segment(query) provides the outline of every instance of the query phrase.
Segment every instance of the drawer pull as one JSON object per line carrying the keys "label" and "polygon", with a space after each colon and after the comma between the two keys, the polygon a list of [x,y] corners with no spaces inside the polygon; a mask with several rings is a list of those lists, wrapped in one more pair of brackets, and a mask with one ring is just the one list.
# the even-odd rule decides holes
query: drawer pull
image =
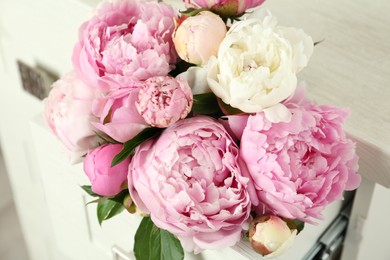
{"label": "drawer pull", "polygon": [[33,67],[28,65],[23,62],[18,60],[17,62],[19,70],[22,85],[24,90],[41,100],[45,98],[48,94],[50,90],[51,84],[59,78],[49,71],[38,66]]}

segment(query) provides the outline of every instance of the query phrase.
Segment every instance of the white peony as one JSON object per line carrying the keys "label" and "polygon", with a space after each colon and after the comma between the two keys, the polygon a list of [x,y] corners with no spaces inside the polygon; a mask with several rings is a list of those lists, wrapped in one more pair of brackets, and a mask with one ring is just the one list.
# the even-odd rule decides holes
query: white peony
{"label": "white peony", "polygon": [[221,43],[218,53],[218,57],[211,57],[207,66],[208,70],[207,80],[210,88],[223,102],[246,113],[254,113],[263,111],[268,119],[272,122],[289,121],[291,116],[290,112],[281,102],[294,93],[297,83],[296,73],[306,66],[313,51],[313,43],[312,38],[299,29],[276,26],[277,21],[267,10],[262,18],[252,16],[245,20],[234,23]]}

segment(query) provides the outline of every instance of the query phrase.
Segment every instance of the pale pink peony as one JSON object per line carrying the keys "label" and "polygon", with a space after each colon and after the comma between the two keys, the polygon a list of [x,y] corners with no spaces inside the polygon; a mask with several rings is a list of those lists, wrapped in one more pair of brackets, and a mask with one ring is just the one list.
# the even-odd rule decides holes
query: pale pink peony
{"label": "pale pink peony", "polygon": [[177,24],[177,27],[173,35],[173,41],[177,52],[181,59],[193,64],[202,65],[206,64],[211,56],[217,56],[219,46],[227,32],[226,24],[223,21],[219,16],[209,11],[203,11],[195,16],[191,16],[182,21],[178,19],[180,23]]}
{"label": "pale pink peony", "polygon": [[214,12],[226,17],[234,16],[242,14],[247,10],[261,5],[265,0],[184,0],[187,8],[194,7],[199,7],[211,9]]}
{"label": "pale pink peony", "polygon": [[44,103],[44,114],[46,122],[52,131],[64,145],[72,162],[79,162],[88,149],[98,146],[98,138],[95,133],[91,122],[97,121],[97,118],[93,116],[91,112],[93,99],[99,96],[99,91],[84,84],[79,78],[76,73],[72,71],[66,74],[59,80],[54,83],[48,97]]}
{"label": "pale pink peony", "polygon": [[191,89],[186,80],[180,77],[176,79],[168,76],[151,77],[144,82],[140,88],[138,100],[135,104],[140,114],[142,115],[146,122],[152,126],[163,128],[167,127],[177,121],[186,117],[191,110],[193,99]]}
{"label": "pale pink peony", "polygon": [[[239,116],[229,122],[234,133],[239,136],[242,132],[240,154],[248,169],[251,181],[248,186],[252,204],[258,214],[270,214],[292,219],[299,219],[303,221],[312,222],[311,218],[321,219],[321,212],[329,203],[342,198],[343,191],[356,189],[360,182],[360,176],[356,174],[358,167],[358,159],[355,153],[355,144],[347,138],[342,129],[342,125],[348,114],[347,111],[334,107],[317,105],[304,98],[304,87],[298,87],[297,94],[283,103],[291,110],[292,116],[291,121],[287,123],[271,123],[263,113],[247,116],[246,126],[242,124],[245,117]],[[241,131],[239,124],[245,128]]]}
{"label": "pale pink peony", "polygon": [[176,15],[173,9],[168,5],[161,3],[133,0],[122,0],[124,1],[105,2],[99,9],[96,15],[80,27],[79,36],[79,41],[74,48],[72,60],[75,69],[83,80],[92,86],[99,86],[105,89],[112,86],[121,87],[131,85],[135,82],[145,80],[151,76],[166,75],[172,69],[177,57],[172,41],[172,34],[174,30],[174,24],[173,19]]}
{"label": "pale pink peony", "polygon": [[248,179],[243,177],[238,162],[238,148],[220,123],[211,118],[199,116],[179,121],[165,130],[158,139],[145,142],[137,148],[130,165],[129,174],[129,189],[132,197],[139,209],[143,212],[149,212],[155,225],[172,233],[177,236],[185,250],[197,253],[203,250],[222,248],[236,244],[241,238],[242,227],[248,218],[250,211],[250,204],[249,197],[245,188]]}
{"label": "pale pink peony", "polygon": [[106,144],[89,151],[87,155],[84,160],[84,171],[88,177],[91,183],[92,187],[92,191],[102,196],[109,196],[109,197],[117,195],[122,189],[122,185],[126,182],[130,158],[128,158],[115,166],[111,167],[111,163],[114,157],[122,150],[123,146],[122,144]]}
{"label": "pale pink peony", "polygon": [[100,99],[96,99],[93,105],[93,113],[100,118],[100,122],[94,122],[93,125],[98,129],[117,141],[123,143],[133,138],[145,128],[149,126],[148,125],[136,109],[135,103],[137,102],[139,94],[139,90],[136,86],[135,88],[127,88],[111,91],[110,95]]}

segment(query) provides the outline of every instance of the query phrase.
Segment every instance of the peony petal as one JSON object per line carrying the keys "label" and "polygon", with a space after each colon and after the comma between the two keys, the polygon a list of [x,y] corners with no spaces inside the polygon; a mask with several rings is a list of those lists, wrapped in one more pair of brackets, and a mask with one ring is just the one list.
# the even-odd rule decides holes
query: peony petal
{"label": "peony petal", "polygon": [[263,111],[265,115],[265,116],[270,122],[274,123],[285,122],[289,122],[291,119],[291,113],[289,109],[285,106],[282,104],[277,104],[273,106],[265,109]]}

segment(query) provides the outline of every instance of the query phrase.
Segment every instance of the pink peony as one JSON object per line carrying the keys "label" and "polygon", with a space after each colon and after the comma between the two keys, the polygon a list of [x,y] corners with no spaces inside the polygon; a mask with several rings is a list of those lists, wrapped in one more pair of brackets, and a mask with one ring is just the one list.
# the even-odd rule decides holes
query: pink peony
{"label": "pink peony", "polygon": [[[320,219],[322,210],[330,203],[341,198],[344,190],[352,190],[357,188],[360,182],[360,176],[356,174],[358,167],[358,159],[355,153],[355,144],[347,138],[342,129],[342,125],[348,114],[345,110],[328,106],[318,106],[308,100],[304,99],[304,89],[300,86],[295,96],[283,103],[292,111],[291,121],[287,123],[272,123],[261,113],[249,116],[241,138],[240,156],[246,164],[251,181],[248,185],[251,201],[257,213],[261,215],[266,214],[278,215],[287,218],[311,222],[311,217]],[[231,123],[242,123],[243,117],[228,121]],[[236,134],[240,134],[239,126],[230,127]]]}
{"label": "pink peony", "polygon": [[118,164],[112,167],[111,168],[111,163],[113,159],[122,149],[124,145],[118,144],[106,144],[93,150],[90,150],[85,158],[84,163],[84,170],[90,181],[92,186],[92,191],[102,196],[114,196],[118,194],[122,189],[122,184],[124,184],[127,178],[128,169],[130,161],[130,158],[129,158]]}
{"label": "pink peony", "polygon": [[182,78],[177,79],[167,76],[151,77],[143,83],[139,91],[139,95],[138,100],[135,105],[140,113],[148,124],[158,127],[165,128],[179,120],[185,118],[191,110],[193,99],[191,89],[186,80]]}
{"label": "pink peony", "polygon": [[138,99],[139,91],[137,88],[126,88],[117,90],[111,92],[110,95],[104,98],[95,100],[93,107],[94,114],[100,118],[100,121],[93,123],[95,127],[117,141],[123,143],[133,138],[145,128],[149,126],[148,125],[135,107],[135,103]]}
{"label": "pink peony", "polygon": [[151,76],[166,75],[172,69],[177,57],[172,41],[172,34],[174,30],[174,24],[173,19],[176,15],[173,9],[167,4],[134,0],[122,0],[124,1],[105,2],[94,17],[82,25],[79,32],[79,41],[74,48],[72,60],[75,69],[83,80],[92,86],[99,86],[105,88],[112,85],[121,87],[130,85],[134,82],[145,80]]}
{"label": "pink peony", "polygon": [[91,113],[93,99],[99,95],[99,91],[84,84],[74,71],[66,74],[59,80],[54,83],[48,97],[45,101],[44,114],[47,123],[52,131],[64,145],[68,151],[71,161],[75,162],[80,161],[82,156],[86,153],[88,149],[98,146],[98,139],[90,122],[98,121]]}
{"label": "pink peony", "polygon": [[184,0],[187,8],[192,7],[196,7],[209,8],[214,12],[226,17],[239,15],[244,13],[248,9],[256,7],[261,5],[265,0]]}
{"label": "pink peony", "polygon": [[150,140],[140,145],[136,150],[129,171],[129,189],[132,197],[139,209],[144,212],[150,212],[151,217],[156,226],[169,231],[178,237],[184,249],[197,253],[206,249],[215,249],[235,245],[241,238],[242,225],[249,218],[250,208],[249,197],[245,188],[248,179],[243,177],[238,163],[238,148],[220,123],[203,115],[179,121],[165,130],[157,140]]}

